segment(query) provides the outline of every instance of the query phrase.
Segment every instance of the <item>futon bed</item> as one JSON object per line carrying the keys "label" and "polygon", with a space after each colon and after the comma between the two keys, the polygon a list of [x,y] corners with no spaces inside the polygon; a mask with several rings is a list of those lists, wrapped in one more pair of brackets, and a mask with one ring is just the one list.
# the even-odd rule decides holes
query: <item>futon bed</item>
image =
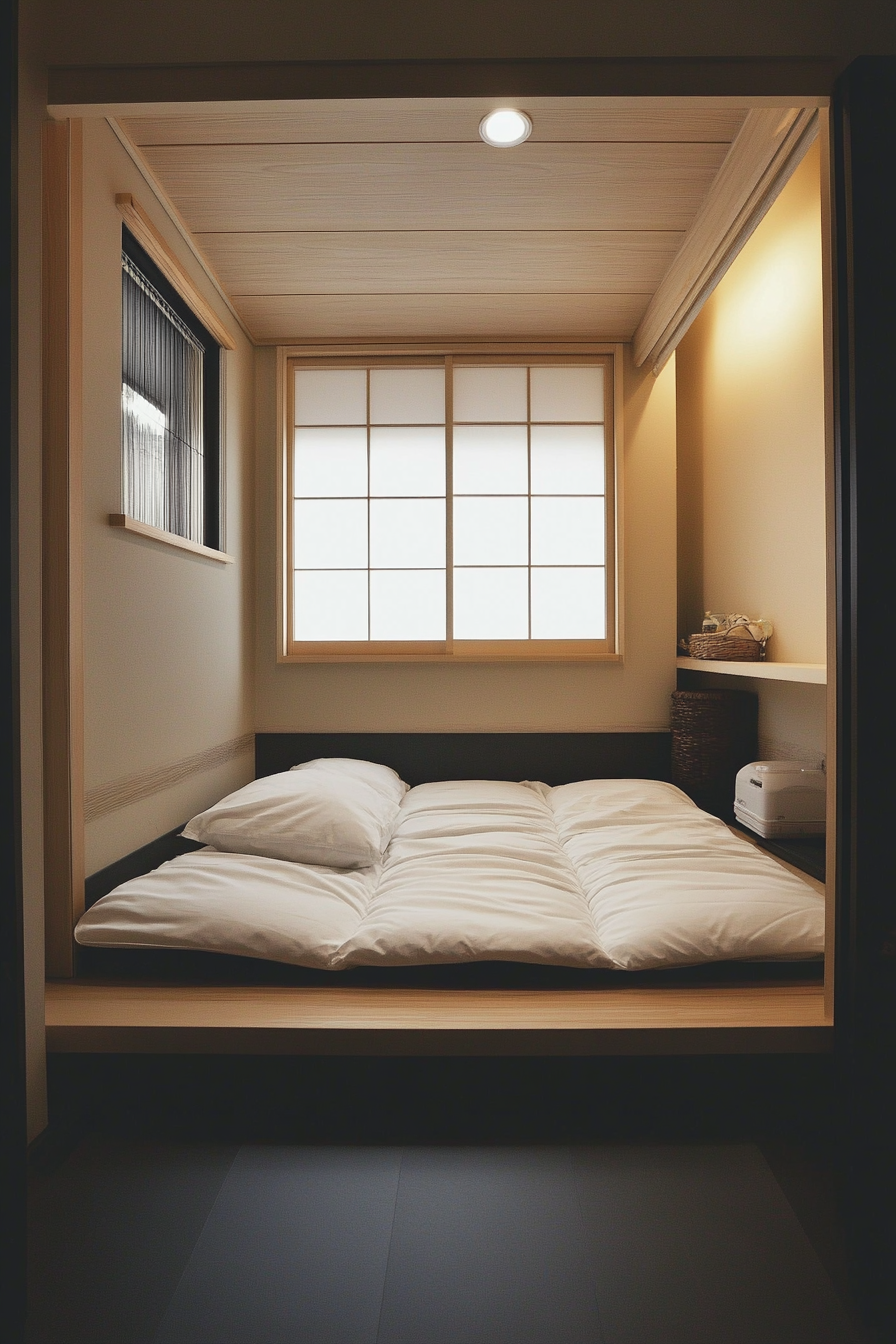
{"label": "futon bed", "polygon": [[256,958],[326,971],[473,962],[501,962],[634,972],[729,961],[795,961],[818,958],[824,949],[824,901],[810,885],[740,838],[669,783],[637,779],[597,779],[551,787],[541,783],[477,780],[425,783],[409,790],[389,768],[363,761],[319,760],[253,782],[192,820],[183,835],[206,844],[118,887],[85,912],[74,933],[82,947],[184,949]]}

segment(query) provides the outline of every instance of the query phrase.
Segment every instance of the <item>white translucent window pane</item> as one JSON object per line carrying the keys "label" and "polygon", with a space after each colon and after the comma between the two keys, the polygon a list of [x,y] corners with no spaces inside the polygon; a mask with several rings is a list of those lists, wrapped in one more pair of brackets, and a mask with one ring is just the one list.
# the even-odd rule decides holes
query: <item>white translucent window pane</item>
{"label": "white translucent window pane", "polygon": [[531,421],[604,421],[604,368],[591,366],[536,366],[531,368]]}
{"label": "white translucent window pane", "polygon": [[444,569],[438,570],[404,570],[370,571],[370,608],[371,638],[375,640],[444,640],[446,636],[446,582]]}
{"label": "white translucent window pane", "polygon": [[296,568],[321,569],[343,569],[367,566],[367,500],[294,500],[294,564]]}
{"label": "white translucent window pane", "polygon": [[367,374],[365,369],[297,369],[295,373],[295,424],[300,425],[365,425],[367,421]]}
{"label": "white translucent window pane", "polygon": [[293,492],[296,497],[344,497],[367,496],[367,432],[365,428],[296,428],[295,433]]}
{"label": "white translucent window pane", "polygon": [[370,406],[371,424],[432,424],[445,423],[445,372],[443,368],[420,368],[372,369],[370,373]]}
{"label": "white translucent window pane", "polygon": [[526,494],[528,490],[527,431],[525,425],[473,425],[455,427],[453,438],[453,483],[455,494]]}
{"label": "white translucent window pane", "polygon": [[371,530],[370,559],[371,568],[444,568],[446,559],[445,502],[441,499],[377,499],[370,502],[370,526]]}
{"label": "white translucent window pane", "polygon": [[362,641],[368,639],[368,606],[367,591],[368,577],[366,571],[305,571],[294,574],[294,638],[300,641],[319,640],[326,641],[343,640]]}
{"label": "white translucent window pane", "polygon": [[600,498],[533,498],[531,502],[532,564],[599,565],[605,563],[605,537],[604,500]]}
{"label": "white translucent window pane", "polygon": [[606,637],[606,571],[602,568],[567,568],[545,569],[533,568],[531,572],[532,639],[602,639]]}
{"label": "white translucent window pane", "polygon": [[525,367],[488,366],[480,367],[456,366],[454,370],[454,391],[453,412],[455,421],[486,422],[525,422],[527,418],[527,372]]}
{"label": "white translucent window pane", "polygon": [[445,494],[445,432],[443,428],[431,427],[399,428],[372,428],[370,432],[370,494],[378,496],[436,496]]}
{"label": "white translucent window pane", "polygon": [[527,498],[477,497],[455,498],[453,519],[454,563],[458,565],[516,565],[528,563],[528,502]]}
{"label": "white translucent window pane", "polygon": [[602,425],[588,425],[536,426],[531,427],[531,448],[532,494],[604,494],[604,429]]}
{"label": "white translucent window pane", "polygon": [[458,639],[528,639],[528,570],[524,568],[492,569],[486,568],[456,568],[454,572],[454,637]]}

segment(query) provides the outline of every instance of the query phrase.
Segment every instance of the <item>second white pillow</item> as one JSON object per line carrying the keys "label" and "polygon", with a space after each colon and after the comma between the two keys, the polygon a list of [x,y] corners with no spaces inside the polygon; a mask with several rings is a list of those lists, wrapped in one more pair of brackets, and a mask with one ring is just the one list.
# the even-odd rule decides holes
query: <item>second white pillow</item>
{"label": "second white pillow", "polygon": [[219,850],[344,869],[367,867],[379,862],[389,841],[398,811],[398,801],[360,778],[310,766],[298,771],[289,771],[257,779],[191,819],[181,834]]}

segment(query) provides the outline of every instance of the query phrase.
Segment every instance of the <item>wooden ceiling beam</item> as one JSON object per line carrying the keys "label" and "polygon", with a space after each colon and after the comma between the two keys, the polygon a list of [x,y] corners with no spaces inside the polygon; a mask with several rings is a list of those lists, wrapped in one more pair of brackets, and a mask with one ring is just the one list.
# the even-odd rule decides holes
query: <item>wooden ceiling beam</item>
{"label": "wooden ceiling beam", "polygon": [[648,361],[657,373],[678,344],[708,298],[785,185],[818,132],[818,113],[810,109],[792,108],[783,112],[779,109],[751,109],[667,273],[660,284],[634,336],[634,362],[639,366]]}

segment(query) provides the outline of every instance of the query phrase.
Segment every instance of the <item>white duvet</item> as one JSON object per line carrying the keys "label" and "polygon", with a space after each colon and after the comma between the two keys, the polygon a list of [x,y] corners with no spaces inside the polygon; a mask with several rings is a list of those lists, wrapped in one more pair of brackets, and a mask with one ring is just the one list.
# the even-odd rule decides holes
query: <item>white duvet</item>
{"label": "white duvet", "polygon": [[74,933],[80,945],[192,949],[250,956],[323,969],[490,960],[639,970],[733,959],[801,959],[823,952],[824,904],[814,889],[698,808],[672,784],[641,780],[596,780],[552,788],[538,783],[462,781],[420,785],[406,793],[382,864],[351,872],[208,849],[179,857],[117,888],[85,912]]}

